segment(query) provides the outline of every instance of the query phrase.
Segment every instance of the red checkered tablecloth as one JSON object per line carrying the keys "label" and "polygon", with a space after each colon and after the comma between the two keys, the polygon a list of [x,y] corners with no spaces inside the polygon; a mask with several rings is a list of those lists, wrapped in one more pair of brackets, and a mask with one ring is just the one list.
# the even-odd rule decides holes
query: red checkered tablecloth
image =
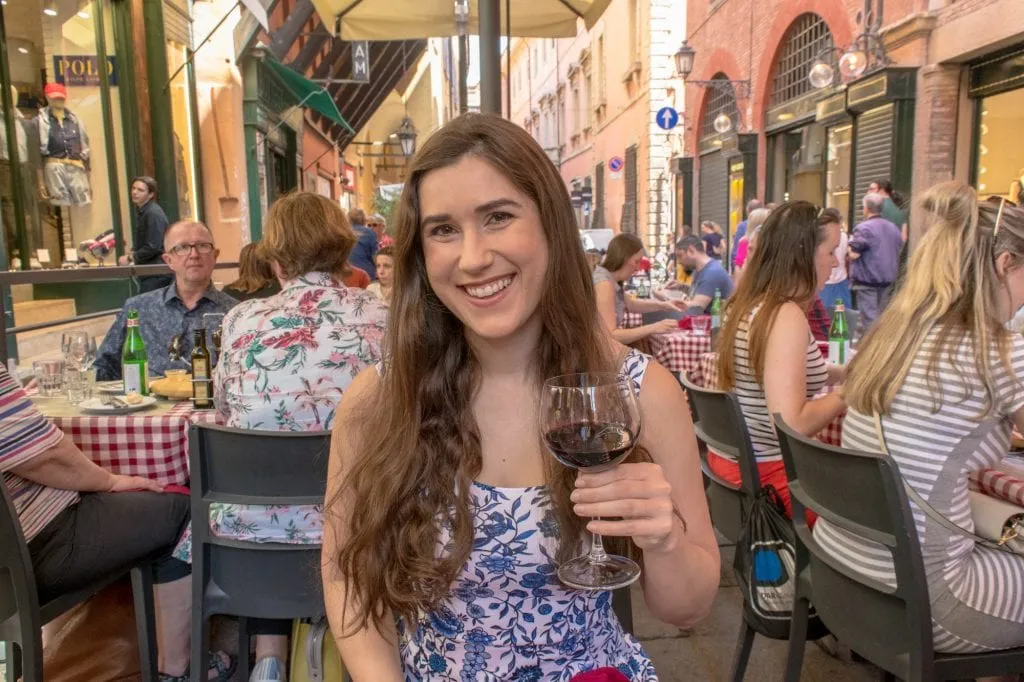
{"label": "red checkered tablecloth", "polygon": [[211,421],[216,419],[216,411],[195,411],[189,401],[170,403],[162,402],[150,410],[122,416],[82,414],[68,404],[44,399],[35,401],[40,410],[77,445],[87,457],[100,466],[116,474],[142,476],[156,480],[166,485],[185,485],[189,479],[188,456],[188,432],[190,424],[196,421]]}
{"label": "red checkered tablecloth", "polygon": [[[707,352],[702,357],[700,363],[701,381],[693,380],[697,384],[706,388],[717,388],[718,354],[714,352]],[[845,415],[845,411],[830,422],[816,437],[827,445],[841,446],[842,426]],[[819,397],[835,390],[836,386],[826,386],[819,395]]]}
{"label": "red checkered tablecloth", "polygon": [[657,362],[675,374],[684,373],[697,385],[704,385],[702,363],[702,357],[711,352],[711,336],[699,336],[690,331],[681,331],[662,334],[656,334],[649,336],[647,340],[651,354]]}

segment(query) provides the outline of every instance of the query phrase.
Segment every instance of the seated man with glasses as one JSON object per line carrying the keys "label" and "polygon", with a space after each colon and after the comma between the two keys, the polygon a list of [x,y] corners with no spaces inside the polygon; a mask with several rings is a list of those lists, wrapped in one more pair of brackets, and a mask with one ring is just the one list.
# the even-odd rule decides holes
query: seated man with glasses
{"label": "seated man with glasses", "polygon": [[[126,334],[126,319],[129,310],[138,310],[139,325],[149,358],[150,375],[161,375],[169,368],[187,368],[193,345],[193,331],[204,326],[203,316],[207,314],[224,314],[238,303],[235,299],[217,290],[212,283],[212,274],[218,254],[212,233],[200,222],[182,221],[170,226],[165,234],[163,259],[174,272],[174,281],[169,285],[128,299],[102,342],[96,363],[98,381],[121,379],[121,361],[122,347]],[[213,346],[209,336],[214,331],[209,328],[207,344]],[[177,358],[172,358],[170,350],[173,344]]]}

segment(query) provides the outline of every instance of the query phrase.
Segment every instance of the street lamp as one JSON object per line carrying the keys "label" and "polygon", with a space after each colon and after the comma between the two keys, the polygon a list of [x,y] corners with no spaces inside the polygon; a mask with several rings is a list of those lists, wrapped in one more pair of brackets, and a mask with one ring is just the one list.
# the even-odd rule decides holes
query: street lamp
{"label": "street lamp", "polygon": [[727,92],[737,99],[749,99],[751,90],[751,83],[750,79],[742,80],[731,80],[723,78],[717,78],[710,80],[688,80],[694,69],[696,50],[684,40],[673,56],[677,75],[688,85],[713,89],[722,92]]}
{"label": "street lamp", "polygon": [[721,113],[714,119],[713,124],[714,129],[720,134],[728,133],[732,128],[732,120],[725,112]]}
{"label": "street lamp", "polygon": [[834,64],[838,67],[840,78],[844,81],[854,80],[869,72],[879,71],[889,65],[890,61],[881,38],[872,30],[868,30],[856,37],[851,45],[844,50],[834,46],[826,48],[819,54],[808,73],[808,80],[815,89],[826,89],[835,83],[836,77]]}
{"label": "street lamp", "polygon": [[415,154],[417,134],[410,118],[405,116],[395,134],[398,138],[401,145],[403,156],[408,159]]}
{"label": "street lamp", "polygon": [[685,39],[674,55],[677,74],[685,81],[693,70],[696,52],[688,43]]}

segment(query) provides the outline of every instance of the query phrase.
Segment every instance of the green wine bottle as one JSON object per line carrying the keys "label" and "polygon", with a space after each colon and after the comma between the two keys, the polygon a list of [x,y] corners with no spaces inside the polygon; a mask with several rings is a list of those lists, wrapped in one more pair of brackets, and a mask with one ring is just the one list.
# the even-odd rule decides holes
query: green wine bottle
{"label": "green wine bottle", "polygon": [[837,299],[829,333],[829,362],[838,365],[844,365],[849,361],[850,347],[850,336],[845,313],[845,307],[841,299]]}
{"label": "green wine bottle", "polygon": [[709,309],[709,313],[711,317],[711,327],[712,331],[720,329],[721,325],[722,299],[721,290],[716,288],[714,296]]}
{"label": "green wine bottle", "polygon": [[123,388],[125,394],[134,393],[144,396],[148,395],[148,358],[144,342],[139,325],[139,318],[137,310],[129,310],[127,321],[127,331],[122,350],[122,366]]}

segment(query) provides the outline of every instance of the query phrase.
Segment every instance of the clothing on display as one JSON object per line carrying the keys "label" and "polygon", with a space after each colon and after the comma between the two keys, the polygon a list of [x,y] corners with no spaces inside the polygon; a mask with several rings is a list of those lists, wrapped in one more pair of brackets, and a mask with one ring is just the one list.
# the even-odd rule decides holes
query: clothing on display
{"label": "clothing on display", "polygon": [[67,96],[67,89],[63,84],[52,83],[45,86],[44,91],[50,105],[41,110],[37,118],[39,129],[41,154],[45,160],[42,182],[46,197],[53,206],[81,206],[91,203],[91,192],[88,174],[89,151],[88,136],[83,123],[76,115],[64,106]]}

